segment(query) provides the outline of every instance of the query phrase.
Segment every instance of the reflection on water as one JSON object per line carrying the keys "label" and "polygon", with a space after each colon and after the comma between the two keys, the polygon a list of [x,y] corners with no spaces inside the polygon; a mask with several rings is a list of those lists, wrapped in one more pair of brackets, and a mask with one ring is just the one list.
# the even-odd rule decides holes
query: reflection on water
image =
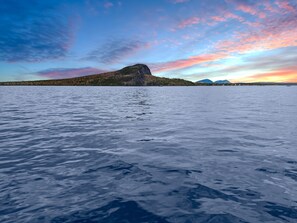
{"label": "reflection on water", "polygon": [[0,87],[0,94],[0,222],[70,222],[223,222],[297,222],[297,121],[296,88],[276,87],[58,87]]}

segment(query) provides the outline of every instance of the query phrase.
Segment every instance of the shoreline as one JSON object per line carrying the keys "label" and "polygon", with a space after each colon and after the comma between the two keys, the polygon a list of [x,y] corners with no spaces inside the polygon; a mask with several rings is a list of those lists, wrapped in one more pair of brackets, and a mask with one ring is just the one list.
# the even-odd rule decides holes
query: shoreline
{"label": "shoreline", "polygon": [[297,86],[297,83],[269,83],[265,84],[259,83],[250,83],[230,84],[203,84],[183,85],[65,85],[45,84],[29,84],[17,82],[15,83],[7,82],[9,83],[4,82],[0,82],[0,86],[47,86],[47,87],[51,86],[70,87],[202,87],[224,87],[247,86],[286,86],[288,87],[293,86]]}

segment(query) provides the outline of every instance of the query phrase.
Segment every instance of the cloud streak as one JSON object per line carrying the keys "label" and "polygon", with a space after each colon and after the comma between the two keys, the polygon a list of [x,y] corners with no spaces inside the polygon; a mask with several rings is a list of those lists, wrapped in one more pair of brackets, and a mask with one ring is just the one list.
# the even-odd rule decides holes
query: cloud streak
{"label": "cloud streak", "polygon": [[94,74],[98,74],[106,72],[106,70],[90,67],[85,67],[81,68],[56,68],[48,69],[37,72],[37,74],[38,76],[47,78],[52,79],[59,79],[76,77],[89,75]]}
{"label": "cloud streak", "polygon": [[171,0],[172,3],[176,4],[188,2],[191,0]]}
{"label": "cloud streak", "polygon": [[153,71],[158,73],[159,72],[164,72],[168,71],[181,69],[185,68],[204,63],[216,61],[227,57],[226,56],[225,54],[205,54],[203,55],[191,56],[191,57],[184,59],[160,63],[152,64],[151,65]]}
{"label": "cloud streak", "polygon": [[245,53],[250,51],[259,50],[268,50],[286,47],[291,46],[297,46],[297,15],[293,14],[293,15],[288,16],[275,19],[276,18],[272,18],[267,19],[255,29],[247,32],[241,33],[236,34],[233,40],[228,40],[222,41],[217,44],[217,50],[226,52],[231,53]]}
{"label": "cloud streak", "polygon": [[198,17],[193,17],[186,19],[182,21],[178,24],[178,28],[181,29],[197,24],[201,21],[200,20]]}
{"label": "cloud streak", "polygon": [[53,59],[57,59],[65,57],[69,49],[72,39],[72,31],[73,25],[69,19],[65,16],[58,14],[52,10],[52,6],[40,1],[16,1],[12,0],[2,4],[0,12],[0,61],[13,62],[36,62]]}
{"label": "cloud streak", "polygon": [[90,52],[84,59],[83,57],[84,60],[95,61],[101,63],[108,64],[112,64],[120,62],[129,57],[135,54],[140,51],[150,47],[150,44],[145,42],[140,41],[128,40],[113,40],[95,50]]}
{"label": "cloud streak", "polygon": [[290,3],[289,1],[285,0],[277,0],[276,3],[276,5],[280,8],[290,12],[295,12],[296,10]]}

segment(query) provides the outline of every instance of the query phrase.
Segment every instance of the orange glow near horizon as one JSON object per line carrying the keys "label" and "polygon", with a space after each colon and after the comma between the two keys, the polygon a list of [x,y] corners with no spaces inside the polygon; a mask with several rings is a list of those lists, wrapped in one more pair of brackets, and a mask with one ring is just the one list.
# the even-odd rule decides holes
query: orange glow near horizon
{"label": "orange glow near horizon", "polygon": [[244,83],[263,82],[276,82],[276,83],[280,82],[291,83],[297,83],[297,69],[295,70],[281,70],[264,73],[258,74],[253,75],[236,79],[233,79],[232,82],[237,83]]}

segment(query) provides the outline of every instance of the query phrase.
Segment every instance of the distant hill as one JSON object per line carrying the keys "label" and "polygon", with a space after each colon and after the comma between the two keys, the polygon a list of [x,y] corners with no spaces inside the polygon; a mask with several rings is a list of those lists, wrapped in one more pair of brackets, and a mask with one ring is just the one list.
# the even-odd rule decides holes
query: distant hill
{"label": "distant hill", "polygon": [[216,84],[230,84],[231,82],[227,80],[219,80],[214,82]]}
{"label": "distant hill", "polygon": [[197,81],[196,84],[208,84],[212,85],[212,84],[216,85],[227,84],[231,84],[231,82],[227,80],[220,80],[213,82],[212,80],[208,79],[202,79],[204,80]]}
{"label": "distant hill", "polygon": [[198,83],[207,84],[211,84],[214,82],[209,79],[204,79],[202,80],[195,82]]}
{"label": "distant hill", "polygon": [[137,64],[135,65],[126,67],[122,69],[117,71],[104,73],[85,76],[65,79],[47,80],[31,81],[9,82],[0,82],[0,85],[22,85],[61,86],[189,86],[196,85],[192,82],[181,79],[173,79],[157,77],[152,75],[150,70],[147,65],[141,64]]}

